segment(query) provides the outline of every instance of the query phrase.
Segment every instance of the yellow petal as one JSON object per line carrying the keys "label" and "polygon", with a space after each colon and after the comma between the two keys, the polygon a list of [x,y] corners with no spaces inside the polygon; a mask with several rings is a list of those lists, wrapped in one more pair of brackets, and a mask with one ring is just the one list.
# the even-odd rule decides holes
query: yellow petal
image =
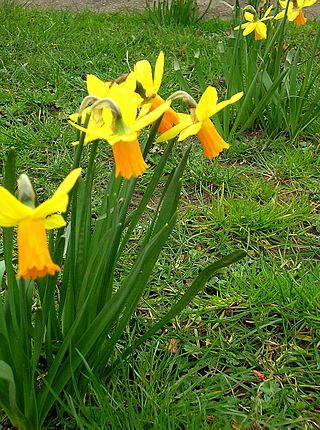
{"label": "yellow petal", "polygon": [[136,63],[134,67],[134,71],[136,75],[137,80],[141,83],[144,89],[146,89],[153,86],[152,71],[152,69],[150,63],[146,60],[141,60]]}
{"label": "yellow petal", "polygon": [[21,220],[28,217],[32,214],[33,210],[29,207],[23,204],[6,189],[0,185],[0,225],[4,227],[10,227],[15,225]]}
{"label": "yellow petal", "polygon": [[101,98],[105,98],[108,96],[108,92],[110,84],[110,83],[102,81],[97,77],[94,75],[87,75],[87,90],[89,95],[95,96]]}
{"label": "yellow petal", "polygon": [[263,21],[267,16],[268,18],[268,16],[270,13],[273,7],[273,5],[271,5],[266,11],[262,19]]}
{"label": "yellow petal", "polygon": [[1,214],[0,215],[0,226],[3,227],[12,227],[18,224],[19,220],[10,218],[5,216]]}
{"label": "yellow petal", "polygon": [[53,214],[57,212],[65,212],[68,204],[69,198],[68,194],[64,193],[57,193],[59,194],[54,194],[51,198],[41,204],[33,210],[32,214],[32,218],[35,219],[44,219],[49,215]]}
{"label": "yellow petal", "polygon": [[44,221],[45,227],[47,230],[52,229],[54,229],[62,227],[66,225],[66,222],[62,216],[58,214],[57,214],[47,217]]}
{"label": "yellow petal", "polygon": [[144,116],[148,114],[150,110],[152,104],[150,103],[145,103],[147,104],[143,104],[139,112],[138,118],[139,116],[139,118]]}
{"label": "yellow petal", "polygon": [[138,131],[150,124],[160,117],[165,111],[169,109],[171,102],[172,101],[166,101],[154,110],[143,117],[136,120],[132,127],[133,131]]}
{"label": "yellow petal", "polygon": [[211,86],[209,86],[205,91],[201,97],[199,102],[196,108],[196,114],[199,121],[204,121],[210,117],[210,113],[212,109],[216,106],[218,99],[217,92],[215,88]]}
{"label": "yellow petal", "polygon": [[170,140],[177,136],[181,131],[189,125],[192,124],[191,117],[190,120],[190,124],[186,123],[180,123],[173,127],[167,131],[163,133],[158,137],[156,141],[160,143],[165,141]]}
{"label": "yellow petal", "polygon": [[220,111],[227,106],[236,102],[243,96],[243,92],[239,92],[234,95],[229,99],[219,103],[210,107],[209,116],[210,117],[214,115],[218,112]]}
{"label": "yellow petal", "polygon": [[161,51],[158,57],[155,65],[154,74],[154,83],[153,85],[157,93],[159,90],[161,85],[164,69],[164,55],[163,51]]}
{"label": "yellow petal", "polygon": [[190,114],[180,113],[178,113],[179,123],[186,122],[192,124],[192,120]]}
{"label": "yellow petal", "polygon": [[[138,106],[141,102],[141,97],[137,98],[135,93],[126,90],[126,87],[123,87],[117,84],[113,84],[109,92],[108,97],[114,100],[114,101],[118,106],[120,110],[125,123],[129,126],[133,123],[137,115],[137,110]],[[110,109],[103,109],[107,112],[111,112]]]}
{"label": "yellow petal", "polygon": [[300,10],[301,9],[297,9],[292,7],[290,9],[290,6],[287,13],[288,19],[289,21],[293,21],[298,17]]}
{"label": "yellow petal", "polygon": [[199,122],[195,124],[193,124],[183,130],[182,131],[179,136],[178,141],[182,141],[186,139],[188,137],[197,134],[201,128],[202,124],[203,123]]}
{"label": "yellow petal", "polygon": [[130,142],[136,140],[138,135],[137,134],[137,133],[130,130],[130,131],[127,132],[122,134],[117,134],[109,136],[106,137],[106,139],[111,146],[112,146],[118,142],[120,141],[125,142]]}
{"label": "yellow petal", "polygon": [[[251,22],[253,23],[249,23],[246,27],[243,32],[243,35],[246,36],[255,30],[256,24],[255,22]],[[242,28],[244,28],[243,26]]]}
{"label": "yellow petal", "polygon": [[[98,139],[106,139],[106,137],[111,135],[111,132],[109,128],[90,129],[90,130],[83,127],[71,121],[68,121],[68,123],[77,129],[86,133],[85,142],[86,143],[93,140]],[[78,144],[78,142],[73,142],[74,146]]]}
{"label": "yellow petal", "polygon": [[262,22],[258,21],[256,25],[255,32],[259,35],[259,39],[266,39],[267,35],[267,29],[266,25]]}
{"label": "yellow petal", "polygon": [[136,86],[136,77],[134,72],[130,72],[127,76],[124,82],[120,84],[120,87],[122,87],[127,91],[133,93],[135,92]]}
{"label": "yellow petal", "polygon": [[245,17],[246,21],[252,22],[254,18],[254,14],[251,13],[246,11],[244,14],[244,19]]}
{"label": "yellow petal", "polygon": [[32,218],[45,218],[49,215],[53,214],[56,212],[65,212],[68,204],[69,198],[68,194],[75,184],[77,180],[81,174],[81,168],[77,168],[70,172],[66,178],[65,178],[51,198],[46,201],[33,210],[32,214]]}
{"label": "yellow petal", "polygon": [[[89,107],[88,107],[84,109],[81,115],[81,123],[84,123],[88,113],[89,113]],[[75,114],[71,114],[69,117],[70,120],[76,123],[78,122],[79,114],[80,113],[73,113]]]}
{"label": "yellow petal", "polygon": [[317,0],[306,0],[304,3],[304,7],[309,7],[316,3]]}
{"label": "yellow petal", "polygon": [[73,170],[72,170],[62,182],[56,191],[53,196],[58,193],[69,193],[75,184],[78,178],[80,177],[82,169],[81,168],[77,168]]}
{"label": "yellow petal", "polygon": [[128,97],[129,95],[131,100],[132,99],[135,106],[139,106],[143,103],[143,99],[140,95],[135,92],[136,90],[136,76],[134,72],[130,72],[127,77],[125,81],[119,85],[122,88],[126,91]]}
{"label": "yellow petal", "polygon": [[69,118],[70,120],[74,122],[77,122],[78,116],[78,114],[76,113],[72,114],[69,116]]}
{"label": "yellow petal", "polygon": [[277,14],[274,18],[276,20],[283,19],[285,15],[285,10],[283,10]]}

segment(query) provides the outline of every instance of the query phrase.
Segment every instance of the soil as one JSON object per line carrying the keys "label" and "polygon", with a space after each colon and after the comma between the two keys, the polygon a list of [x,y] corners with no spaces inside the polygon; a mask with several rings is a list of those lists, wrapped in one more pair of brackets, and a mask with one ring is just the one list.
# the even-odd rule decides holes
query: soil
{"label": "soil", "polygon": [[[16,0],[16,3],[28,7],[35,7],[55,9],[60,9],[72,11],[76,11],[89,10],[97,12],[116,12],[126,10],[130,11],[135,10],[143,10],[146,5],[146,0]],[[228,4],[234,4],[234,0],[212,0],[207,16],[208,18],[215,17],[226,19],[230,18],[232,10]],[[312,19],[318,19],[320,16],[320,1],[318,0],[313,6],[305,9],[306,17]],[[203,12],[208,4],[209,0],[197,0],[200,13]],[[149,4],[153,4],[153,0],[149,0]]]}

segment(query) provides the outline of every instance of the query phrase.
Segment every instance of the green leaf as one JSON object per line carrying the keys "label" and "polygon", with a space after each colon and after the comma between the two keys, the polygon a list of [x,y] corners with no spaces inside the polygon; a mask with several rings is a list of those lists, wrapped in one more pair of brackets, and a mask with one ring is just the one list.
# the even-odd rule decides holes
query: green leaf
{"label": "green leaf", "polygon": [[[129,295],[133,289],[147,281],[158,255],[172,229],[177,217],[173,217],[170,223],[162,228],[148,244],[143,252],[139,255],[129,278],[125,280],[119,289],[103,307],[101,311],[88,327],[79,334],[78,328],[86,313],[89,296],[77,315],[73,324],[67,333],[65,339],[61,345],[46,378],[46,383],[41,389],[38,396],[39,414],[39,422],[42,423],[54,401],[71,377],[70,368],[75,373],[82,361],[78,354],[69,354],[69,359],[66,354],[71,345],[79,350],[85,358],[92,349],[96,350],[96,345],[98,340],[102,334],[106,337],[114,324],[121,315],[124,307],[127,303]],[[93,284],[90,288],[94,288]]]}
{"label": "green leaf", "polygon": [[178,60],[175,56],[174,59],[174,70],[179,84],[182,90],[190,94],[192,93],[192,91],[187,80],[184,76],[181,70],[181,68]]}
{"label": "green leaf", "polygon": [[181,188],[182,184],[182,176],[187,163],[191,147],[190,145],[179,164],[167,181],[167,183],[162,195],[156,211],[157,217],[154,218],[155,221],[153,225],[150,229],[153,235],[155,234],[167,224],[175,212],[177,208],[180,197]]}
{"label": "green leaf", "polygon": [[0,360],[0,403],[8,416],[12,424],[24,430],[30,430],[35,429],[31,422],[27,419],[18,407],[16,401],[16,386],[14,377],[12,369],[4,360]]}
{"label": "green leaf", "polygon": [[[13,248],[13,228],[3,228],[3,236],[4,256],[6,268],[7,277],[9,282],[12,286],[16,284],[14,271],[12,266]],[[5,166],[4,185],[6,189],[14,195],[15,194],[16,180],[16,156],[15,151],[13,148],[9,150]]]}
{"label": "green leaf", "polygon": [[[242,132],[251,126],[255,119],[259,114],[261,111],[267,104],[269,100],[272,96],[279,86],[281,82],[284,77],[288,72],[287,70],[283,70],[283,71],[278,77],[272,84],[266,93],[265,93],[256,106],[249,117],[243,125],[238,133]],[[235,127],[236,121],[231,131],[232,132],[230,133],[235,132]]]}
{"label": "green leaf", "polygon": [[160,320],[159,322],[154,325],[145,333],[131,346],[125,350],[121,356],[112,366],[114,367],[120,363],[123,359],[146,340],[154,334],[171,320],[186,307],[205,285],[208,280],[215,272],[236,262],[245,257],[248,254],[242,250],[238,250],[212,264],[206,268],[199,274],[190,287],[183,295]]}
{"label": "green leaf", "polygon": [[95,361],[97,368],[104,368],[110,357],[116,344],[134,311],[144,291],[155,264],[158,258],[162,248],[170,235],[176,221],[176,215],[174,215],[168,224],[164,226],[160,232],[153,238],[138,258],[133,268],[123,283],[118,293],[127,295],[126,306],[111,339],[107,339],[100,350],[100,356]]}
{"label": "green leaf", "polygon": [[152,195],[158,184],[164,169],[172,150],[175,140],[173,139],[168,142],[167,146],[158,164],[155,169],[152,177],[145,191],[137,208],[127,217],[127,221],[128,225],[123,239],[122,239],[120,248],[118,252],[118,258],[119,258],[124,248],[128,242],[130,238],[133,231],[137,225],[143,213],[149,202]]}

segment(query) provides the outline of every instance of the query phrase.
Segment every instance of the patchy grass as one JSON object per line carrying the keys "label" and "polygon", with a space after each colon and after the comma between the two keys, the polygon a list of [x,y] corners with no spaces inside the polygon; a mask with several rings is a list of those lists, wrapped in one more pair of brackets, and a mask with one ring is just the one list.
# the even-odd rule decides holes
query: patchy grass
{"label": "patchy grass", "polygon": [[[189,162],[178,224],[165,251],[158,261],[152,282],[123,339],[125,343],[139,336],[189,285],[195,273],[209,262],[240,246],[248,251],[248,259],[220,273],[208,283],[205,290],[167,329],[138,350],[133,357],[114,370],[108,380],[97,380],[90,373],[90,389],[85,400],[76,395],[64,400],[65,408],[59,408],[46,424],[46,428],[65,428],[200,429],[319,428],[320,336],[319,201],[319,137],[299,140],[294,145],[283,137],[271,140],[256,131],[233,143],[220,159],[209,162],[203,159],[200,146],[196,142]],[[85,92],[84,74],[93,73],[104,79],[119,76],[139,59],[147,57],[153,63],[161,48],[166,52],[166,74],[163,90],[164,97],[177,89],[171,65],[175,54],[184,66],[184,72],[192,76],[193,55],[199,48],[206,80],[210,83],[222,76],[215,46],[227,24],[216,21],[205,23],[196,31],[180,28],[171,31],[152,27],[144,15],[73,14],[4,7],[0,7],[0,16],[3,27],[0,43],[1,51],[0,148],[2,162],[9,147],[15,146],[18,154],[18,171],[30,173],[40,195],[48,195],[70,168],[72,157],[71,143],[75,133],[67,124],[68,115],[76,110]],[[111,166],[109,149],[102,143],[96,169],[104,182]],[[140,232],[136,232],[125,261],[121,261],[120,272],[126,270],[138,245]],[[297,28],[290,37],[306,48],[309,42]],[[156,163],[162,148],[157,145],[148,160],[151,169]],[[175,149],[172,166],[184,150],[182,144]],[[148,172],[140,181],[140,193],[143,189]]]}

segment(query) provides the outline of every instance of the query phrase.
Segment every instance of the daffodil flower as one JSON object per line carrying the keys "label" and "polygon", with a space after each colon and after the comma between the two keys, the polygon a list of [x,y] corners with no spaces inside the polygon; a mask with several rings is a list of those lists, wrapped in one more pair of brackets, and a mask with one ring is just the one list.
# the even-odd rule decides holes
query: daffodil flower
{"label": "daffodil flower", "polygon": [[0,185],[0,226],[5,227],[11,227],[18,226],[18,277],[27,280],[48,275],[53,275],[61,269],[52,261],[47,244],[46,229],[52,229],[59,228],[67,224],[61,214],[66,211],[68,204],[69,198],[68,194],[75,184],[81,173],[81,169],[79,168],[72,171],[64,180],[50,199],[34,208],[34,192],[27,175],[21,175],[18,182],[18,187],[20,194],[21,201],[16,198],[5,188]]}
{"label": "daffodil flower", "polygon": [[[309,7],[316,3],[317,0],[290,0],[287,11],[287,16],[289,21],[293,21],[295,25],[304,25],[307,21],[304,15],[303,8],[305,7]],[[286,11],[288,0],[283,0],[285,1],[280,0],[280,4],[283,10],[275,16],[276,20],[284,18]]]}
{"label": "daffodil flower", "polygon": [[[137,62],[134,67],[134,71],[138,85],[142,86],[143,91],[146,102],[149,104],[149,110],[151,111],[159,107],[164,101],[158,94],[162,80],[164,68],[164,53],[161,51],[157,59],[154,70],[154,76],[153,76],[151,64],[146,60],[142,60]],[[178,114],[170,107],[164,114],[159,127],[159,132],[162,133],[168,130],[174,125],[178,123],[179,119]]]}
{"label": "daffodil flower", "polygon": [[260,20],[258,15],[254,8],[250,6],[244,12],[244,18],[248,21],[240,26],[235,27],[234,30],[239,30],[239,28],[243,29],[243,35],[246,36],[253,32],[254,32],[255,36],[255,40],[261,40],[266,39],[267,35],[267,25],[262,21],[265,21],[273,18],[273,16],[269,16],[270,12],[273,7],[272,4],[267,10],[264,15]]}
{"label": "daffodil flower", "polygon": [[[136,111],[138,106],[142,103],[143,99],[135,92],[136,84],[136,79],[134,73],[126,74],[126,79],[120,84],[113,82],[105,82],[93,75],[87,75],[87,85],[88,95],[85,99],[94,102],[104,98],[109,98],[114,100],[118,105],[122,100],[126,100],[127,105],[132,107]],[[87,114],[90,114],[89,122],[84,142],[84,146],[93,140],[97,139],[96,135],[91,135],[89,130],[92,130],[104,127],[105,131],[109,126],[109,133],[112,134],[112,129],[113,117],[110,109],[96,109],[92,111],[88,108],[80,108],[81,112],[81,124],[84,124]],[[79,114],[76,113],[69,116],[72,125],[78,121]],[[71,144],[76,145],[80,142],[76,141]]]}
{"label": "daffodil flower", "polygon": [[[190,115],[180,115],[180,120],[179,124],[173,127],[158,138],[157,141],[160,142],[171,139],[179,134],[178,140],[181,141],[192,135],[196,135],[203,147],[205,157],[211,159],[219,155],[222,150],[229,147],[229,144],[224,141],[217,131],[210,118],[225,107],[236,102],[242,97],[243,93],[241,92],[234,95],[229,99],[223,102],[217,103],[218,99],[216,88],[209,86],[205,91],[200,99],[198,104],[189,96],[191,100],[189,104],[190,108]],[[173,96],[172,98],[182,98],[178,93],[177,97]],[[185,96],[188,100],[188,95]]]}
{"label": "daffodil flower", "polygon": [[71,125],[87,133],[91,140],[98,139],[102,139],[107,141],[111,145],[116,166],[116,176],[121,176],[127,179],[140,176],[144,172],[147,167],[142,155],[138,140],[138,134],[140,130],[153,122],[163,114],[170,106],[171,101],[165,102],[144,116],[138,116],[138,100],[128,98],[128,94],[125,89],[115,84],[110,89],[108,93],[108,98],[99,100],[91,107],[93,114],[95,114],[95,110],[102,112],[99,120],[90,121],[87,128],[80,126],[74,122],[70,121]]}

